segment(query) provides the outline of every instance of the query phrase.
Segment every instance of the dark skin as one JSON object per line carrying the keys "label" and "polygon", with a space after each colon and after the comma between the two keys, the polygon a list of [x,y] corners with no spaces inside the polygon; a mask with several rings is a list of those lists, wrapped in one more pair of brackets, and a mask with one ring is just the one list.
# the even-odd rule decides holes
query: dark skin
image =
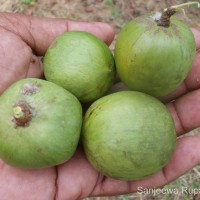
{"label": "dark skin", "polygon": [[[11,167],[0,160],[0,195],[1,199],[24,200],[64,200],[79,199],[90,196],[101,196],[123,194],[137,191],[137,187],[150,188],[160,187],[172,181],[197,165],[200,161],[200,137],[196,136],[188,136],[177,140],[177,148],[169,164],[159,172],[152,176],[143,180],[137,181],[120,181],[105,177],[99,174],[87,161],[80,147],[71,160],[59,166],[40,170],[24,170]],[[16,14],[0,13],[0,67],[1,71],[0,76],[0,92],[2,93],[9,85],[18,80],[27,77],[32,77],[43,78],[42,65],[40,59],[44,54],[52,40],[57,36],[65,31],[78,30],[88,31],[99,37],[109,45],[112,41],[114,37],[114,29],[105,23],[97,23],[77,22],[64,19],[44,19]],[[200,67],[200,54],[197,53],[192,69],[183,84],[172,94],[162,99],[171,113],[174,120],[178,136],[183,134],[200,126]],[[200,49],[200,32],[194,29],[192,29],[195,37],[197,49]],[[176,101],[170,102],[173,98]]]}

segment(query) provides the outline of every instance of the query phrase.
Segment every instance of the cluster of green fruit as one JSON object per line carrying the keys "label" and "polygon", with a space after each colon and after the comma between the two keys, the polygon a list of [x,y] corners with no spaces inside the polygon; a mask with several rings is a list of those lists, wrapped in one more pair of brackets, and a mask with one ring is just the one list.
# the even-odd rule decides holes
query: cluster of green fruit
{"label": "cluster of green fruit", "polygon": [[[67,161],[72,157],[81,139],[86,156],[92,165],[103,174],[117,179],[130,180],[140,179],[155,173],[165,166],[170,159],[174,151],[176,142],[176,133],[173,121],[164,104],[155,97],[166,95],[176,89],[186,76],[192,64],[195,53],[195,43],[193,35],[189,28],[182,22],[173,17],[167,27],[159,24],[156,14],[137,18],[123,27],[117,39],[114,56],[104,42],[89,33],[78,31],[67,32],[57,37],[49,47],[44,57],[44,72],[46,80],[31,78],[24,79],[15,83],[6,90],[0,98],[0,157],[9,164],[17,167],[30,168],[42,168],[57,165]],[[117,72],[122,82],[128,86],[129,90],[108,94],[109,89],[115,82]],[[86,103],[90,105],[86,112],[82,115],[82,106]]]}

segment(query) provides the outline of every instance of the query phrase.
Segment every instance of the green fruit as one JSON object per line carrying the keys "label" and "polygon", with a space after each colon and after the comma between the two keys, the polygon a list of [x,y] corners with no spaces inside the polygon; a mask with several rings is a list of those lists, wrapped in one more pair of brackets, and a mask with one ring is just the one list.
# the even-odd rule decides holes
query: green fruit
{"label": "green fruit", "polygon": [[47,80],[55,83],[61,86],[71,92],[82,102],[91,102],[95,100],[104,95],[113,83],[115,78],[115,70],[114,59],[112,54],[110,50],[105,43],[90,33],[78,31],[70,31],[72,32],[67,32],[59,36],[53,41],[51,45],[48,49],[44,57],[44,73]]}
{"label": "green fruit", "polygon": [[84,150],[89,161],[98,171],[104,175],[117,179],[128,180],[135,180],[144,178],[157,172],[168,163],[174,151],[176,142],[176,136],[175,127],[172,118],[164,104],[163,104],[155,98],[143,93],[131,91],[124,91],[104,96],[93,103],[86,113],[83,124],[82,133],[82,139]]}
{"label": "green fruit", "polygon": [[64,162],[70,159],[76,149],[80,136],[82,121],[82,109],[80,104],[76,97],[69,92],[53,83],[43,80],[31,78],[23,79],[15,83],[6,90],[0,97],[0,157],[7,163],[13,166],[25,168],[39,168],[50,167]]}
{"label": "green fruit", "polygon": [[115,58],[117,71],[120,78],[130,89],[143,92],[157,97],[166,95],[172,92],[180,85],[187,75],[193,62],[196,50],[195,49],[195,42],[193,34],[187,25],[174,17],[172,17],[169,27],[158,26],[155,16],[141,16],[127,23],[122,29],[117,39],[115,49]]}

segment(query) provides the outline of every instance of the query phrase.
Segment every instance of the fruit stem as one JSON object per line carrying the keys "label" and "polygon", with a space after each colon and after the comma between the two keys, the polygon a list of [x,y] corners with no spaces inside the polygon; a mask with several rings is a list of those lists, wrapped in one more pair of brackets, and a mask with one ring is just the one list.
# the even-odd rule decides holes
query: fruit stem
{"label": "fruit stem", "polygon": [[198,8],[200,7],[200,3],[195,1],[191,2],[189,2],[173,6],[169,7],[170,8],[165,8],[160,18],[161,19],[156,20],[158,26],[169,27],[170,25],[170,17],[175,14],[175,13],[181,9],[186,6],[194,5],[196,4]]}
{"label": "fruit stem", "polygon": [[168,9],[164,10],[159,20],[156,20],[158,26],[169,27],[170,23],[170,17],[176,13],[176,10],[173,8],[166,8]]}
{"label": "fruit stem", "polygon": [[[179,9],[183,7],[193,5],[197,5],[198,8],[200,8],[200,3],[196,1],[192,1],[194,2],[189,2],[177,5],[169,7],[172,9],[176,9],[177,12],[178,10]],[[164,11],[168,9],[167,8],[165,9],[164,10]]]}
{"label": "fruit stem", "polygon": [[13,108],[13,110],[14,118],[19,119],[25,118],[24,117],[25,113],[24,113],[22,108],[19,106],[17,106]]}
{"label": "fruit stem", "polygon": [[31,118],[31,112],[29,107],[26,103],[22,102],[18,104],[13,107],[13,113],[14,123],[18,126],[25,126],[27,125]]}

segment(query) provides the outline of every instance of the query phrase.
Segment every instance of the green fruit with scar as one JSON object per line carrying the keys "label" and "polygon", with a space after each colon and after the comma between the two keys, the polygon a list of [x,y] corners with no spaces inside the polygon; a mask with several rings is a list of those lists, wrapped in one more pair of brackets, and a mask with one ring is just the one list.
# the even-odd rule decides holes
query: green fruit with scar
{"label": "green fruit with scar", "polygon": [[34,169],[50,167],[63,163],[70,159],[74,153],[78,144],[82,123],[82,108],[77,98],[69,92],[56,84],[43,80],[32,78],[26,78],[18,81],[9,87],[0,97],[0,158],[2,159],[8,164],[16,167]]}

